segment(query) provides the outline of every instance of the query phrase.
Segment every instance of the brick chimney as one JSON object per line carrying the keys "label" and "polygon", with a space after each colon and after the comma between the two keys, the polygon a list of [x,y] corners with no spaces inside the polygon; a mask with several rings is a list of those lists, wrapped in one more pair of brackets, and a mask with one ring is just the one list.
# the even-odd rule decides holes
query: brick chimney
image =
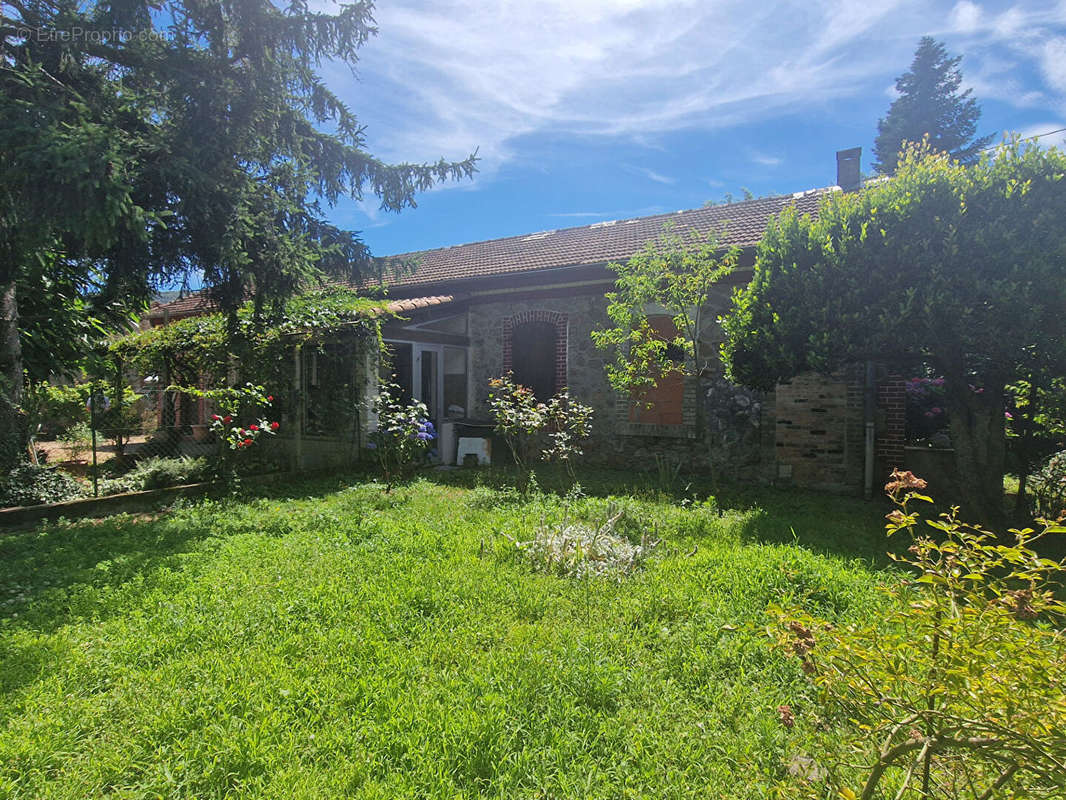
{"label": "brick chimney", "polygon": [[845,192],[855,191],[861,187],[860,169],[861,147],[837,151],[836,155],[837,165],[837,176],[836,183]]}

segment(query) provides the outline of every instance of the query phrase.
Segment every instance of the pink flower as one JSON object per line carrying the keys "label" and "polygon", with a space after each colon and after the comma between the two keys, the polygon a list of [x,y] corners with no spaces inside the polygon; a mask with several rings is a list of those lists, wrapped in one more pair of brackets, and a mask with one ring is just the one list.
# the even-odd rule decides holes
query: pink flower
{"label": "pink flower", "polygon": [[1010,411],[1005,411],[1004,414],[1006,420],[1013,420],[1013,416]]}

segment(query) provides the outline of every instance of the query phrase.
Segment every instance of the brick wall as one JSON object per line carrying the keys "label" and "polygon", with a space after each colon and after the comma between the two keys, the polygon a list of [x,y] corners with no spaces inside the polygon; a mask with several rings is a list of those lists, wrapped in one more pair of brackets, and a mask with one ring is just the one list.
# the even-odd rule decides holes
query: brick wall
{"label": "brick wall", "polygon": [[877,390],[877,431],[875,449],[878,475],[875,475],[875,482],[884,477],[893,469],[904,465],[906,438],[906,396],[904,379],[897,375],[890,375],[879,380]]}
{"label": "brick wall", "polygon": [[853,370],[831,376],[807,373],[777,387],[775,394],[775,446],[778,477],[798,485],[834,491],[859,491],[862,484],[862,383]]}
{"label": "brick wall", "polygon": [[587,461],[654,473],[657,456],[681,461],[685,469],[700,472],[715,471],[730,479],[767,481],[785,478],[784,482],[838,492],[861,493],[863,474],[863,373],[860,366],[829,377],[812,374],[801,376],[769,393],[750,398],[758,403],[756,413],[747,415],[748,432],[743,426],[698,438],[695,429],[695,404],[706,403],[705,419],[713,419],[711,390],[722,380],[709,377],[704,380],[707,397],[698,396],[696,380],[686,380],[685,426],[640,426],[629,421],[630,399],[620,397],[609,385],[603,368],[609,355],[592,345],[591,330],[611,324],[601,294],[565,296],[521,297],[472,304],[468,311],[473,417],[488,419],[487,381],[511,367],[511,339],[515,326],[526,321],[551,322],[566,332],[557,338],[559,371],[574,397],[593,406],[593,440],[585,447]]}

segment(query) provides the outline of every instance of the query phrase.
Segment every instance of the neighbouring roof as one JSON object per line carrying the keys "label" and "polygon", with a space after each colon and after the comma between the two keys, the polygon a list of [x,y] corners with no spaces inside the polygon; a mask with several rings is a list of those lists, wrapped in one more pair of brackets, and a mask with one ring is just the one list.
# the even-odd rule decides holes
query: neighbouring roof
{"label": "neighbouring roof", "polygon": [[[839,189],[834,186],[785,195],[624,220],[611,221],[401,254],[386,257],[387,273],[386,282],[390,288],[405,290],[448,284],[475,279],[575,266],[594,265],[627,259],[661,234],[668,223],[678,235],[717,233],[723,246],[753,247],[760,239],[770,219],[792,205],[802,214],[816,214],[822,197]],[[210,312],[213,305],[199,293],[151,308],[149,317],[157,319],[162,317],[177,318]],[[450,301],[450,296],[434,295],[392,302],[396,311],[411,311]],[[404,271],[404,265],[414,265],[413,271]]]}

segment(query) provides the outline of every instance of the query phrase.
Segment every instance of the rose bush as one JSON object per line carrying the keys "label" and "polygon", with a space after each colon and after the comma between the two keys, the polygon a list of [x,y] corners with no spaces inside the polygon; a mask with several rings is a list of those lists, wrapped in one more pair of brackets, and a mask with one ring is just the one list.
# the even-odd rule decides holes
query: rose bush
{"label": "rose bush", "polygon": [[528,484],[532,460],[537,457],[545,461],[558,461],[564,464],[573,478],[573,457],[582,455],[581,442],[591,434],[592,408],[572,399],[565,388],[545,402],[538,401],[531,389],[514,382],[513,375],[509,374],[490,380],[489,406],[495,422],[495,431],[505,439],[518,470],[520,488],[525,489]]}

